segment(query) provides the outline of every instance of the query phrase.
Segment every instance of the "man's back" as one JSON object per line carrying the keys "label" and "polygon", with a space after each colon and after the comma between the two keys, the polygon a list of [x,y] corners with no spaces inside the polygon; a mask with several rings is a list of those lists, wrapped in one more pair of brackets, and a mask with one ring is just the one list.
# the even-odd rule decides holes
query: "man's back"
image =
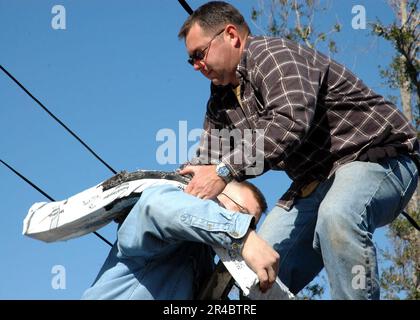
{"label": "man's back", "polygon": [[[324,178],[332,174],[339,165],[361,158],[375,160],[388,155],[393,156],[398,150],[404,153],[410,153],[419,148],[415,132],[407,120],[395,106],[370,89],[348,69],[318,52],[285,39],[264,37],[250,37],[238,68],[242,86],[242,106],[251,128],[265,128],[270,139],[276,139],[277,145],[265,143],[265,154],[273,154],[267,159],[274,168],[285,170],[293,180],[310,180]],[[230,88],[212,86],[213,94],[209,102],[207,115],[218,120],[227,117],[234,126],[238,126],[241,119],[236,117],[228,105],[234,101],[234,96],[229,92]],[[365,153],[375,147],[375,153]],[[228,108],[221,108],[221,103]]]}

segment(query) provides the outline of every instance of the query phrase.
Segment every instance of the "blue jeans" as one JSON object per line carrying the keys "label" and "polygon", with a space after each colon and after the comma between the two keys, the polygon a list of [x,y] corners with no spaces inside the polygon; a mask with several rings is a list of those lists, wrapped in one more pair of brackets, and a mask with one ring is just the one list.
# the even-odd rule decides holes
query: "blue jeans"
{"label": "blue jeans", "polygon": [[280,255],[279,277],[295,294],[302,289],[325,267],[329,281],[332,299],[380,299],[380,288],[376,252],[372,237],[376,228],[384,226],[392,222],[408,203],[417,186],[418,172],[413,160],[406,155],[382,160],[378,163],[356,161],[343,166],[337,170],[334,176],[319,185],[313,193],[306,198],[300,198],[289,212],[277,206],[268,214],[259,231],[259,235],[270,243]]}
{"label": "blue jeans", "polygon": [[107,258],[91,288],[84,293],[82,299],[131,299],[142,300],[156,299],[160,300],[173,299],[193,299],[202,283],[211,273],[213,265],[213,255],[211,245],[233,250],[243,242],[243,238],[247,232],[252,219],[251,215],[232,212],[223,208],[213,201],[196,198],[171,185],[162,185],[146,189],[123,223],[119,226],[117,240]]}

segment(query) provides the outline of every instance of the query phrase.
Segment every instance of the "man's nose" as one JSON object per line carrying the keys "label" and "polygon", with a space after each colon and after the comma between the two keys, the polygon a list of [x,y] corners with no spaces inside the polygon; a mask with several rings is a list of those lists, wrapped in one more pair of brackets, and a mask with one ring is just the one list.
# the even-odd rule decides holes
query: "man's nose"
{"label": "man's nose", "polygon": [[198,60],[197,60],[193,62],[195,63],[194,64],[193,67],[195,71],[198,71],[202,69],[203,67],[202,63]]}

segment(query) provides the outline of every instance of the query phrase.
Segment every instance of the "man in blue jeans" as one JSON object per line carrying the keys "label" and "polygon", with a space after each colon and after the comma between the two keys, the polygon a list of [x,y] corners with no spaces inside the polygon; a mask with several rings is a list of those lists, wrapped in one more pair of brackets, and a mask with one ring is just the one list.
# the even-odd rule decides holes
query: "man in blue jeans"
{"label": "man in blue jeans", "polygon": [[[222,1],[212,1],[200,7],[185,21],[179,33],[180,39],[184,39],[191,66],[211,81],[211,92],[205,116],[204,129],[194,166],[188,166],[180,173],[194,175],[185,192],[204,199],[215,198],[230,180],[242,181],[272,170],[284,170],[292,181],[292,185],[269,214],[258,233],[280,254],[279,278],[294,293],[300,292],[325,266],[330,285],[332,299],[378,299],[380,295],[376,253],[372,239],[374,230],[393,221],[407,204],[417,186],[419,157],[419,143],[413,126],[393,104],[374,92],[344,66],[315,50],[282,38],[252,36],[244,18],[236,8]],[[241,140],[224,149],[222,131],[227,130],[243,133]],[[246,131],[263,131],[263,136],[251,141],[246,138]],[[250,158],[258,154],[263,155],[261,162],[237,161]],[[211,143],[220,139],[222,143]]]}
{"label": "man in blue jeans", "polygon": [[84,293],[83,299],[156,299],[160,300],[173,299],[192,299],[196,297],[201,285],[211,274],[214,265],[211,245],[239,251],[250,268],[256,272],[260,281],[260,288],[264,293],[275,280],[278,269],[278,255],[270,245],[256,235],[253,227],[267,207],[264,197],[253,184],[231,182],[218,197],[217,201],[205,200],[189,195],[173,185],[154,186],[145,190],[136,204],[118,229],[117,241],[109,254],[92,287]]}

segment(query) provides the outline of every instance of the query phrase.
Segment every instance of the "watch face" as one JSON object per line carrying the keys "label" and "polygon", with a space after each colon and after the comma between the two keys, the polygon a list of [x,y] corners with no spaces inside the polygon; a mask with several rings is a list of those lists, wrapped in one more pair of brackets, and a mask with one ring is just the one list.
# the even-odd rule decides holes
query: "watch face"
{"label": "watch face", "polygon": [[230,172],[228,168],[225,166],[221,167],[220,167],[218,171],[219,175],[224,177],[229,176]]}

